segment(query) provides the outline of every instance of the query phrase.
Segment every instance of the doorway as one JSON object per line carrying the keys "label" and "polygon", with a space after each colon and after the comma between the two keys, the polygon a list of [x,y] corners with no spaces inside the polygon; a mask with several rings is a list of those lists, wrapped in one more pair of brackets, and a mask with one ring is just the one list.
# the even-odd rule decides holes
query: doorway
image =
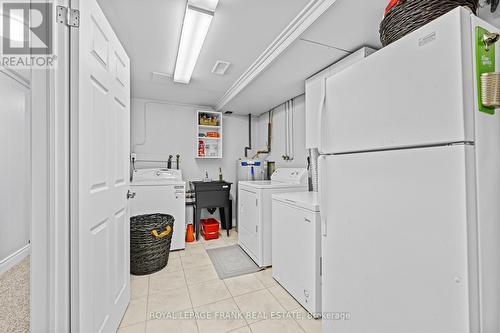
{"label": "doorway", "polygon": [[31,112],[30,101],[31,91],[30,84],[31,76],[30,71],[16,71],[0,67],[0,153],[2,157],[0,167],[0,231],[0,332],[28,332],[30,328],[30,273],[31,269],[30,258],[31,194]]}

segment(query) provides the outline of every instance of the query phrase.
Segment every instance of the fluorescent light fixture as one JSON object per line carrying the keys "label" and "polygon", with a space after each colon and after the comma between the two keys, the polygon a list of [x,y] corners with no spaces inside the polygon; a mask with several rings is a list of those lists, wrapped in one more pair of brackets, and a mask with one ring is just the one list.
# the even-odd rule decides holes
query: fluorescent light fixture
{"label": "fluorescent light fixture", "polygon": [[211,23],[214,13],[213,11],[193,6],[188,3],[184,19],[179,47],[174,75],[174,81],[177,82],[187,84],[189,83],[193,72]]}

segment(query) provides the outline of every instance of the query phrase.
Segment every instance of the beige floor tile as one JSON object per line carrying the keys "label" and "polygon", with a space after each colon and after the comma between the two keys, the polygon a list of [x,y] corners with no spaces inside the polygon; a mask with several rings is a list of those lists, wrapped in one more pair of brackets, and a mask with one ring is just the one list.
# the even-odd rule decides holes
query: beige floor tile
{"label": "beige floor tile", "polygon": [[142,322],[140,323],[131,325],[131,326],[122,327],[116,332],[119,333],[145,333],[146,322]]}
{"label": "beige floor tile", "polygon": [[217,248],[220,247],[227,246],[227,245],[226,241],[222,238],[218,238],[220,239],[213,240],[209,240],[204,242],[203,245],[205,249]]}
{"label": "beige floor tile", "polygon": [[188,285],[200,283],[209,281],[219,279],[217,273],[212,265],[205,265],[207,266],[202,266],[189,268],[184,270],[185,275],[186,279]]}
{"label": "beige floor tile", "polygon": [[299,307],[300,307],[300,305],[283,287],[278,284],[274,286],[269,288],[268,289],[278,301],[287,311],[295,309]]}
{"label": "beige floor tile", "polygon": [[267,269],[259,271],[259,272],[253,274],[267,287],[273,286],[277,284],[277,282],[273,279],[272,274],[272,268],[267,268]]}
{"label": "beige floor tile", "polygon": [[295,319],[295,320],[304,331],[308,333],[322,333],[322,323],[321,319],[315,319],[304,309],[301,306],[300,308],[290,311]]}
{"label": "beige floor tile", "polygon": [[130,325],[140,323],[146,320],[147,296],[136,300],[131,300],[128,306],[124,316],[120,325],[121,327],[130,326]]}
{"label": "beige floor tile", "polygon": [[238,240],[236,239],[226,239],[226,243],[229,245],[236,245],[238,242]]}
{"label": "beige floor tile", "polygon": [[229,332],[230,333],[252,333],[249,327],[250,326],[245,326]]}
{"label": "beige floor tile", "polygon": [[148,300],[147,315],[147,319],[155,318],[153,313],[169,312],[173,312],[180,311],[192,308],[192,306],[188,291],[186,288],[181,288],[179,289],[174,289],[170,290],[160,293],[150,293]]}
{"label": "beige floor tile", "polygon": [[168,273],[156,274],[150,277],[150,282],[149,293],[160,293],[169,290],[182,288],[186,288],[186,283],[184,273],[182,270],[174,272]]}
{"label": "beige floor tile", "polygon": [[210,265],[211,261],[206,252],[202,253],[198,253],[182,257],[181,258],[183,269],[187,269],[195,267]]}
{"label": "beige floor tile", "polygon": [[222,280],[214,280],[212,281],[206,282],[198,284],[190,285],[188,287],[192,302],[194,307],[216,302],[222,300],[232,297]]}
{"label": "beige floor tile", "polygon": [[201,254],[205,253],[205,249],[203,245],[204,244],[198,243],[195,244],[187,246],[185,250],[180,252],[178,256],[183,257],[195,254]]}
{"label": "beige floor tile", "polygon": [[170,273],[179,271],[183,269],[182,266],[181,261],[179,257],[175,258],[171,258],[169,257],[168,263],[166,267],[159,271],[155,273],[151,274],[151,276],[158,275],[166,273]]}
{"label": "beige floor tile", "polygon": [[284,309],[271,294],[267,289],[262,290],[236,297],[234,299],[238,306],[241,310],[249,324],[258,321],[272,318],[273,314],[277,312],[281,313],[285,313]]}
{"label": "beige floor tile", "polygon": [[264,289],[265,287],[257,278],[257,277],[252,274],[249,274],[223,280],[233,296],[236,296],[248,293],[254,291]]}
{"label": "beige floor tile", "polygon": [[200,333],[219,333],[228,332],[237,328],[246,326],[246,323],[233,299],[225,300],[199,307],[194,309],[195,313],[197,313],[199,317],[197,320],[198,326]]}
{"label": "beige floor tile", "polygon": [[171,316],[167,317],[160,317],[153,319],[148,320],[146,324],[146,333],[166,333],[170,332],[175,333],[198,333],[198,329],[193,310],[189,308],[189,310],[176,313]]}
{"label": "beige floor tile", "polygon": [[131,280],[131,299],[137,299],[142,297],[146,297],[148,295],[149,285],[149,276],[142,276]]}
{"label": "beige floor tile", "polygon": [[173,258],[179,258],[180,256],[180,252],[184,251],[182,250],[178,250],[174,251],[171,251],[169,254],[169,260]]}
{"label": "beige floor tile", "polygon": [[303,331],[293,319],[284,320],[280,320],[274,319],[276,320],[266,320],[255,323],[250,325],[250,327],[253,333],[269,333],[273,332],[286,333],[304,333]]}

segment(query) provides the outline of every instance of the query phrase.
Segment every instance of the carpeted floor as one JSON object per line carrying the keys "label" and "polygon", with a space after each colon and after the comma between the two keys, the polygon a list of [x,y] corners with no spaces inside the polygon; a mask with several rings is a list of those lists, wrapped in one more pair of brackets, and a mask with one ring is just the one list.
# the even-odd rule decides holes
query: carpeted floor
{"label": "carpeted floor", "polygon": [[30,318],[30,259],[28,256],[18,264],[0,276],[0,332],[11,333],[20,333],[29,332]]}

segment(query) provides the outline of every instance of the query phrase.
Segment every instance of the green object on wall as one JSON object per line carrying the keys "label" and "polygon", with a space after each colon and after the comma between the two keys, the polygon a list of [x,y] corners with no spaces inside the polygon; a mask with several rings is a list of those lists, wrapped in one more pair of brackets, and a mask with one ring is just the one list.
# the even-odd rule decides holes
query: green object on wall
{"label": "green object on wall", "polygon": [[491,45],[488,49],[484,43],[483,36],[489,31],[479,26],[476,29],[476,71],[477,75],[476,80],[477,81],[478,105],[479,111],[492,115],[495,114],[495,108],[485,107],[482,102],[481,91],[481,74],[486,73],[495,72],[496,68],[495,61],[495,45]]}

